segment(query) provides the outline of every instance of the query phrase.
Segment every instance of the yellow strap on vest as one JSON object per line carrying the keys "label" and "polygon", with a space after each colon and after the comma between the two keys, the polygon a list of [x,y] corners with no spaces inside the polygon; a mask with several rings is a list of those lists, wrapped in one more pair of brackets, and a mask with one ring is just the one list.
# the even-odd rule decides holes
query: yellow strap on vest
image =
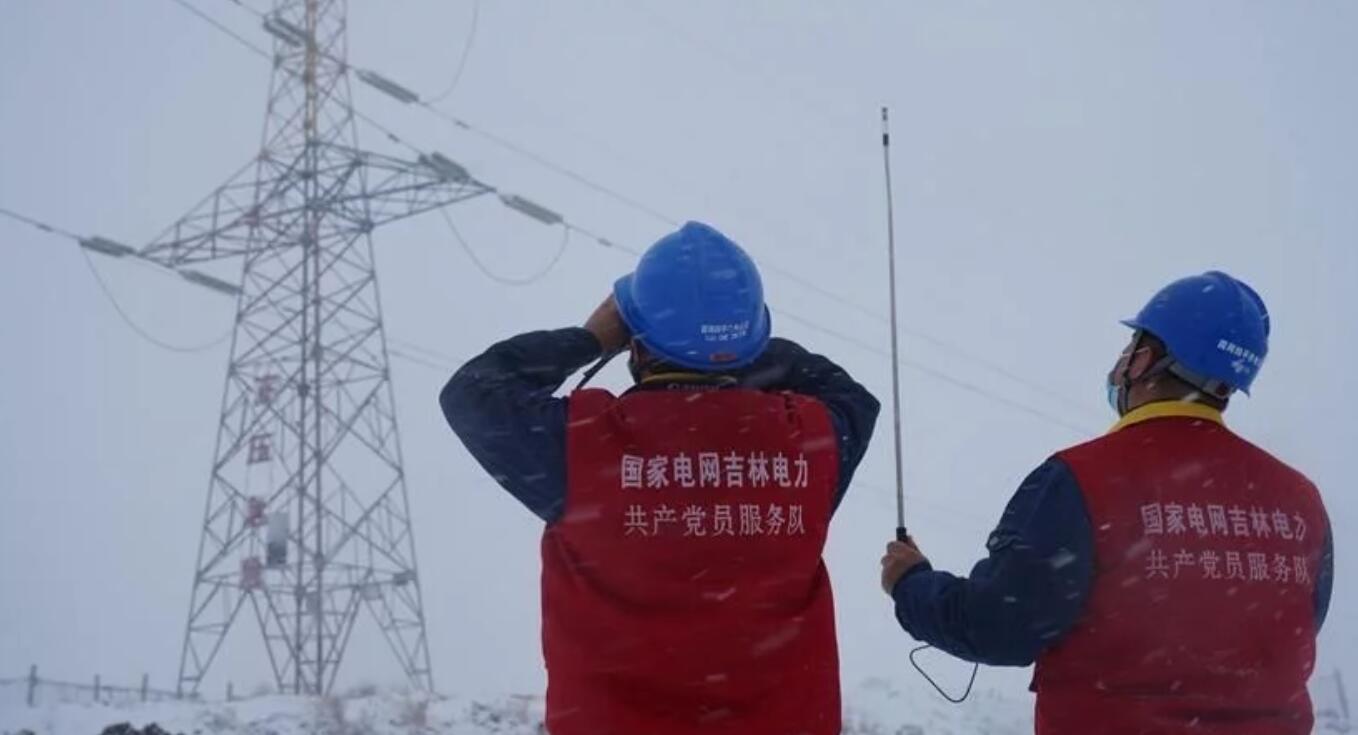
{"label": "yellow strap on vest", "polygon": [[1128,413],[1110,429],[1109,433],[1113,433],[1133,425],[1153,419],[1175,417],[1201,419],[1225,426],[1224,418],[1222,412],[1212,407],[1199,403],[1179,401],[1164,401],[1144,405]]}
{"label": "yellow strap on vest", "polygon": [[639,383],[645,385],[657,383],[675,383],[719,386],[734,385],[739,381],[733,376],[719,375],[709,375],[679,372],[665,372],[646,376]]}

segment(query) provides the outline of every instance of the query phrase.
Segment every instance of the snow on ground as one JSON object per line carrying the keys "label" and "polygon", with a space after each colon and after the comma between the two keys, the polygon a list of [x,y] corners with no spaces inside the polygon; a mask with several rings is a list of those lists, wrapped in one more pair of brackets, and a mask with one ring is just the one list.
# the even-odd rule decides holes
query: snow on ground
{"label": "snow on ground", "polygon": [[[464,698],[387,692],[320,699],[288,696],[267,696],[232,702],[169,702],[114,705],[62,702],[40,703],[32,709],[7,696],[0,701],[0,735],[12,735],[27,729],[39,735],[97,735],[109,724],[127,722],[139,728],[154,722],[169,732],[187,735],[412,735],[416,733],[447,735],[541,735],[542,701],[539,697],[509,696],[494,700],[475,701]],[[882,680],[871,680],[845,694],[845,735],[1006,735],[1032,732],[1030,700],[988,691],[976,691],[968,702],[954,707],[923,686],[903,686]]]}
{"label": "snow on ground", "polygon": [[539,699],[510,697],[498,702],[479,703],[456,698],[386,693],[355,697],[323,698],[268,696],[233,702],[172,702],[120,705],[98,705],[86,703],[50,703],[31,708],[7,706],[0,710],[0,734],[9,735],[28,729],[39,735],[97,735],[109,724],[127,722],[139,728],[154,722],[169,732],[190,735],[391,735],[417,733],[437,733],[449,735],[527,735],[539,733],[541,717]]}
{"label": "snow on ground", "polygon": [[1016,696],[988,689],[978,689],[962,704],[953,704],[945,700],[922,682],[912,679],[907,682],[871,678],[859,686],[845,692],[845,735],[1029,735],[1033,732],[1032,699],[1025,692]]}

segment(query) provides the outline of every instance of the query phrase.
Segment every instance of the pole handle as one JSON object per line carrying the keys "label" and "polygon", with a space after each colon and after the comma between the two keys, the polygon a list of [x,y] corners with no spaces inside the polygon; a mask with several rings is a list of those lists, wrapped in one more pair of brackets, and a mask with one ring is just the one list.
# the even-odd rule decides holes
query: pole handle
{"label": "pole handle", "polygon": [[903,526],[897,526],[895,532],[897,541],[904,543],[911,543],[907,529]]}

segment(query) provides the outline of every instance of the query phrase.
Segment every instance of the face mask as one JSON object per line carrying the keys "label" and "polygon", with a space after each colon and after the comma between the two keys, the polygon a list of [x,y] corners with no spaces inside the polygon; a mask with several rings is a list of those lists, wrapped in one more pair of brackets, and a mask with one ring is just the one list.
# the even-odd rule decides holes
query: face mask
{"label": "face mask", "polygon": [[1109,405],[1115,413],[1121,416],[1122,412],[1119,406],[1120,400],[1120,387],[1110,381],[1106,382],[1106,397]]}

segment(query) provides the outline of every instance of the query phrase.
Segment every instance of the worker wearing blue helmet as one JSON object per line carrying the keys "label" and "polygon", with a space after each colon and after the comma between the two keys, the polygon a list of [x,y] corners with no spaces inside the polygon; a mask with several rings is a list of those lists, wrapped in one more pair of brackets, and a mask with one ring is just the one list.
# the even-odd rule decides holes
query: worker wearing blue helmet
{"label": "worker wearing blue helmet", "polygon": [[1227,429],[1222,415],[1235,392],[1248,393],[1268,353],[1270,318],[1260,295],[1239,279],[1214,271],[1178,280],[1158,292],[1136,317],[1122,322],[1134,332],[1106,380],[1108,399],[1120,419],[1109,434],[1056,454],[1024,480],[987,543],[988,554],[965,578],[934,570],[913,542],[889,544],[882,562],[882,587],[893,598],[897,620],[910,635],[969,661],[1014,667],[1036,663],[1032,687],[1036,694],[1036,730],[1041,735],[1075,733],[1310,734],[1313,716],[1306,683],[1314,665],[1317,634],[1326,617],[1334,577],[1331,529],[1320,496],[1308,478]]}
{"label": "worker wearing blue helmet", "polygon": [[[457,371],[439,398],[449,425],[488,474],[546,523],[542,539],[542,638],[548,677],[546,728],[552,735],[785,733],[838,734],[842,726],[833,603],[822,554],[829,522],[867,448],[879,407],[874,397],[833,362],[773,336],[758,269],[743,250],[711,226],[691,222],[654,244],[581,327],[526,333],[495,345]],[[571,374],[593,361],[627,351],[634,385],[620,395],[593,388],[552,396]]]}

